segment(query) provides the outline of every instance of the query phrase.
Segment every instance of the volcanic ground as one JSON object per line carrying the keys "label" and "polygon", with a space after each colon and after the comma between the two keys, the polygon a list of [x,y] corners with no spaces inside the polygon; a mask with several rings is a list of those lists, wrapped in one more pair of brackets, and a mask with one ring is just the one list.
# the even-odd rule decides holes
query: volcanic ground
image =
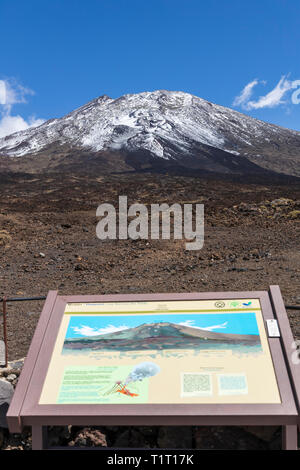
{"label": "volcanic ground", "polygon": [[[147,174],[101,176],[76,173],[36,175],[7,174],[0,176],[0,297],[31,296],[46,295],[49,289],[58,289],[60,294],[86,294],[260,290],[266,290],[270,284],[279,284],[286,304],[300,304],[300,182],[291,184],[247,183],[240,181]],[[205,236],[203,249],[199,251],[185,250],[185,240],[116,240],[100,241],[96,235],[96,210],[99,204],[107,202],[118,206],[118,195],[128,195],[128,204],[139,202],[148,205],[154,203],[203,203],[205,208]],[[8,344],[9,360],[26,356],[43,302],[8,303]],[[295,338],[300,338],[300,309],[287,311]]]}

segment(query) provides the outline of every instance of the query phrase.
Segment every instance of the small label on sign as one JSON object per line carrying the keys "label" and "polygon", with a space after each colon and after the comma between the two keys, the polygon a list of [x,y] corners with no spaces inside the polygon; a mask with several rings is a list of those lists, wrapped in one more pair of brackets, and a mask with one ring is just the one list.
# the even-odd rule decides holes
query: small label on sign
{"label": "small label on sign", "polygon": [[0,340],[0,366],[4,366],[5,364],[5,346],[4,341]]}
{"label": "small label on sign", "polygon": [[273,319],[270,319],[266,320],[268,332],[268,336],[271,337],[280,337],[280,334],[278,326],[277,320]]}

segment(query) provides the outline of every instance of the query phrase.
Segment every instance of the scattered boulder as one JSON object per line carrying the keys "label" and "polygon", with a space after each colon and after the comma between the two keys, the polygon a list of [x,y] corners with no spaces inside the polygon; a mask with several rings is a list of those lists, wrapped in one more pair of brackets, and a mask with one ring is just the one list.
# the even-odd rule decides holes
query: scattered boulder
{"label": "scattered boulder", "polygon": [[267,218],[277,219],[283,217],[292,218],[300,218],[300,211],[299,209],[300,201],[294,201],[290,199],[282,197],[271,201],[266,200],[259,203],[248,203],[242,202],[239,204],[232,207],[229,211],[235,214],[246,216],[257,216]]}
{"label": "scattered boulder", "polygon": [[17,375],[15,374],[9,374],[6,378],[7,381],[12,382],[17,378]]}
{"label": "scattered boulder", "polygon": [[53,446],[64,446],[70,441],[71,437],[71,426],[52,426],[48,428],[48,443],[50,447]]}
{"label": "scattered boulder", "polygon": [[274,200],[270,202],[271,206],[275,207],[288,206],[294,204],[294,201],[292,199],[284,198],[283,197]]}
{"label": "scattered boulder", "polygon": [[0,405],[4,404],[2,403],[7,403],[9,404],[13,395],[14,391],[14,387],[7,381],[3,379],[0,379]]}
{"label": "scattered boulder", "polygon": [[0,427],[7,427],[6,414],[11,400],[14,392],[14,387],[9,382],[2,378],[0,380]]}
{"label": "scattered boulder", "polygon": [[[4,403],[0,405],[0,431],[1,433],[1,428],[5,428],[9,427],[7,425],[6,415],[9,407],[9,404],[8,403]],[[1,450],[1,445],[0,448]]]}
{"label": "scattered boulder", "polygon": [[81,447],[107,447],[107,445],[106,436],[99,431],[98,429],[94,429],[89,427],[87,427],[78,432],[73,441],[70,441],[68,445],[70,446]]}
{"label": "scattered boulder", "polygon": [[288,217],[292,219],[300,219],[300,210],[294,210],[288,213]]}
{"label": "scattered boulder", "polygon": [[6,230],[0,230],[0,246],[4,246],[8,245],[11,242],[12,238]]}

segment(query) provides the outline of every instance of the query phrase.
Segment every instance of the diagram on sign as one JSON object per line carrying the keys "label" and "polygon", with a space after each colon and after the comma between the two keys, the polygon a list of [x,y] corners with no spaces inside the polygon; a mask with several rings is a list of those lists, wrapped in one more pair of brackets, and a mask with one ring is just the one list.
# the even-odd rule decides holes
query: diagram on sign
{"label": "diagram on sign", "polygon": [[153,376],[160,372],[160,368],[157,364],[150,362],[142,362],[133,368],[131,372],[124,381],[117,381],[109,390],[104,393],[104,396],[111,395],[117,393],[132,397],[136,397],[140,394],[129,391],[130,384],[140,382],[145,379]]}

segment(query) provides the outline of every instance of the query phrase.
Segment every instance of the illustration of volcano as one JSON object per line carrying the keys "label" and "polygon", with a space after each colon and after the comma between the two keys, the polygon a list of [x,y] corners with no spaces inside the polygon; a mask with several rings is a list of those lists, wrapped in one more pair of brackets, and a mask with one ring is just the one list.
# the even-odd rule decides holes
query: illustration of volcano
{"label": "illustration of volcano", "polygon": [[73,350],[122,351],[151,350],[182,349],[218,349],[232,345],[256,346],[260,344],[260,339],[259,335],[249,335],[221,333],[214,332],[203,329],[185,326],[167,322],[143,324],[134,328],[129,328],[118,332],[93,336],[77,338],[66,338],[63,346],[64,350]]}

